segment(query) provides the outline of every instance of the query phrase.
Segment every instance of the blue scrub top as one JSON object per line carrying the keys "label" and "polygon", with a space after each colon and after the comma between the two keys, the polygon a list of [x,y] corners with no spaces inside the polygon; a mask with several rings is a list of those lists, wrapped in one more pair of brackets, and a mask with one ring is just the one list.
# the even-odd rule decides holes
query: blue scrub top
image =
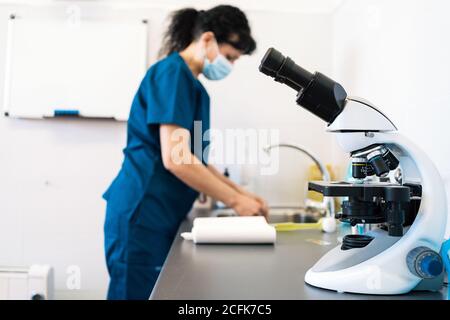
{"label": "blue scrub top", "polygon": [[[126,147],[123,151],[125,157],[119,173],[103,196],[108,202],[108,207],[120,215],[126,215],[131,222],[156,231],[174,233],[182,219],[186,216],[196,198],[199,194],[165,169],[162,162],[159,129],[159,124],[175,124],[190,131],[191,137],[191,150],[194,154],[194,121],[201,121],[202,127],[202,136],[210,128],[210,100],[207,92],[199,80],[195,78],[188,66],[179,54],[175,52],[153,65],[146,74],[136,94],[132,104],[127,129],[128,134]],[[208,145],[208,141],[202,141],[203,151]],[[205,165],[207,160],[202,158]]]}

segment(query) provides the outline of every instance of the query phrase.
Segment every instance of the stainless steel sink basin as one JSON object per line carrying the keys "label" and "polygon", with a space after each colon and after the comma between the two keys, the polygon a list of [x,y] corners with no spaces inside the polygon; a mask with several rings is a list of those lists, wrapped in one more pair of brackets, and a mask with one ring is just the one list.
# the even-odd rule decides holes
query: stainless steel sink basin
{"label": "stainless steel sink basin", "polygon": [[[321,210],[316,208],[308,207],[269,207],[268,223],[282,223],[286,222],[305,223],[313,223],[318,222],[319,219],[324,216],[326,210]],[[227,208],[222,209],[217,209],[212,211],[212,216],[222,217],[233,216],[237,216],[233,209]]]}

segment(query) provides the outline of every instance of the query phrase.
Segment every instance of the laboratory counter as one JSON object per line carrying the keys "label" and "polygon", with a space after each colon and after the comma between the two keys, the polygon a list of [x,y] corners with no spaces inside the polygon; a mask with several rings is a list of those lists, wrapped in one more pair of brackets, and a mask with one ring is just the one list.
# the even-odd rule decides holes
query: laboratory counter
{"label": "laboratory counter", "polygon": [[282,300],[305,299],[311,300],[368,299],[415,299],[438,300],[447,299],[447,286],[438,292],[413,292],[405,295],[383,296],[342,293],[312,287],[304,282],[304,276],[307,271],[321,256],[337,245],[336,234],[328,234],[315,230],[304,230],[284,232],[278,232],[276,244],[272,245],[239,245],[195,244],[180,237],[181,232],[190,231],[193,219],[198,216],[209,216],[209,210],[194,209],[182,223],[175,238],[150,299],[178,299],[183,300],[214,299],[253,299]]}

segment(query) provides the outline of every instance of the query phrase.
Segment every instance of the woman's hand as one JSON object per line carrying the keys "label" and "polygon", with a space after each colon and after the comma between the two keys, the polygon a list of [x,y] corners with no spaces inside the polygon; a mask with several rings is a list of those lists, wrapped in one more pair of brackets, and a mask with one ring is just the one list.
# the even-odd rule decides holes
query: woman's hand
{"label": "woman's hand", "polygon": [[251,216],[264,214],[263,204],[252,197],[239,193],[236,197],[232,204],[230,206],[235,210],[238,215],[243,216]]}
{"label": "woman's hand", "polygon": [[262,198],[257,195],[250,192],[242,188],[240,188],[239,191],[240,193],[257,201],[261,206],[261,214],[265,216],[267,219],[269,212],[269,208],[267,202]]}
{"label": "woman's hand", "polygon": [[256,195],[252,195],[254,199],[260,203],[262,207],[261,209],[261,213],[267,218],[269,214],[269,208],[267,202],[262,198]]}
{"label": "woman's hand", "polygon": [[[256,214],[263,215],[267,218],[269,211],[268,206],[265,200],[258,196],[248,191],[242,187],[232,181],[226,177],[213,166],[209,165],[208,164],[208,168],[211,173],[223,182],[235,190],[236,193],[230,202],[226,203],[229,207],[234,209],[239,215],[254,215]],[[248,211],[249,205],[251,205],[252,210]],[[258,205],[260,206],[255,205],[255,200]],[[254,211],[256,207],[258,210]]]}

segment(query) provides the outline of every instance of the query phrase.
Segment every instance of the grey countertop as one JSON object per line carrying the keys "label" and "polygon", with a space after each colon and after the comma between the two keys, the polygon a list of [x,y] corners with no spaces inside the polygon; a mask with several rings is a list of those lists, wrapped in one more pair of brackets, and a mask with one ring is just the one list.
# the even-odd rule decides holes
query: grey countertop
{"label": "grey countertop", "polygon": [[270,300],[287,299],[311,299],[315,300],[332,299],[431,299],[436,300],[447,299],[447,286],[439,292],[415,292],[404,295],[390,296],[380,296],[339,293],[310,286],[304,282],[304,276],[306,272],[323,254],[337,245],[336,234],[326,234],[316,230],[308,230],[281,232],[277,233],[277,240],[275,245],[227,245],[207,244],[197,245],[189,241],[185,241],[178,235],[182,232],[191,230],[193,217],[207,215],[208,211],[194,210],[181,225],[151,296],[150,299],[225,299],[266,299]]}

